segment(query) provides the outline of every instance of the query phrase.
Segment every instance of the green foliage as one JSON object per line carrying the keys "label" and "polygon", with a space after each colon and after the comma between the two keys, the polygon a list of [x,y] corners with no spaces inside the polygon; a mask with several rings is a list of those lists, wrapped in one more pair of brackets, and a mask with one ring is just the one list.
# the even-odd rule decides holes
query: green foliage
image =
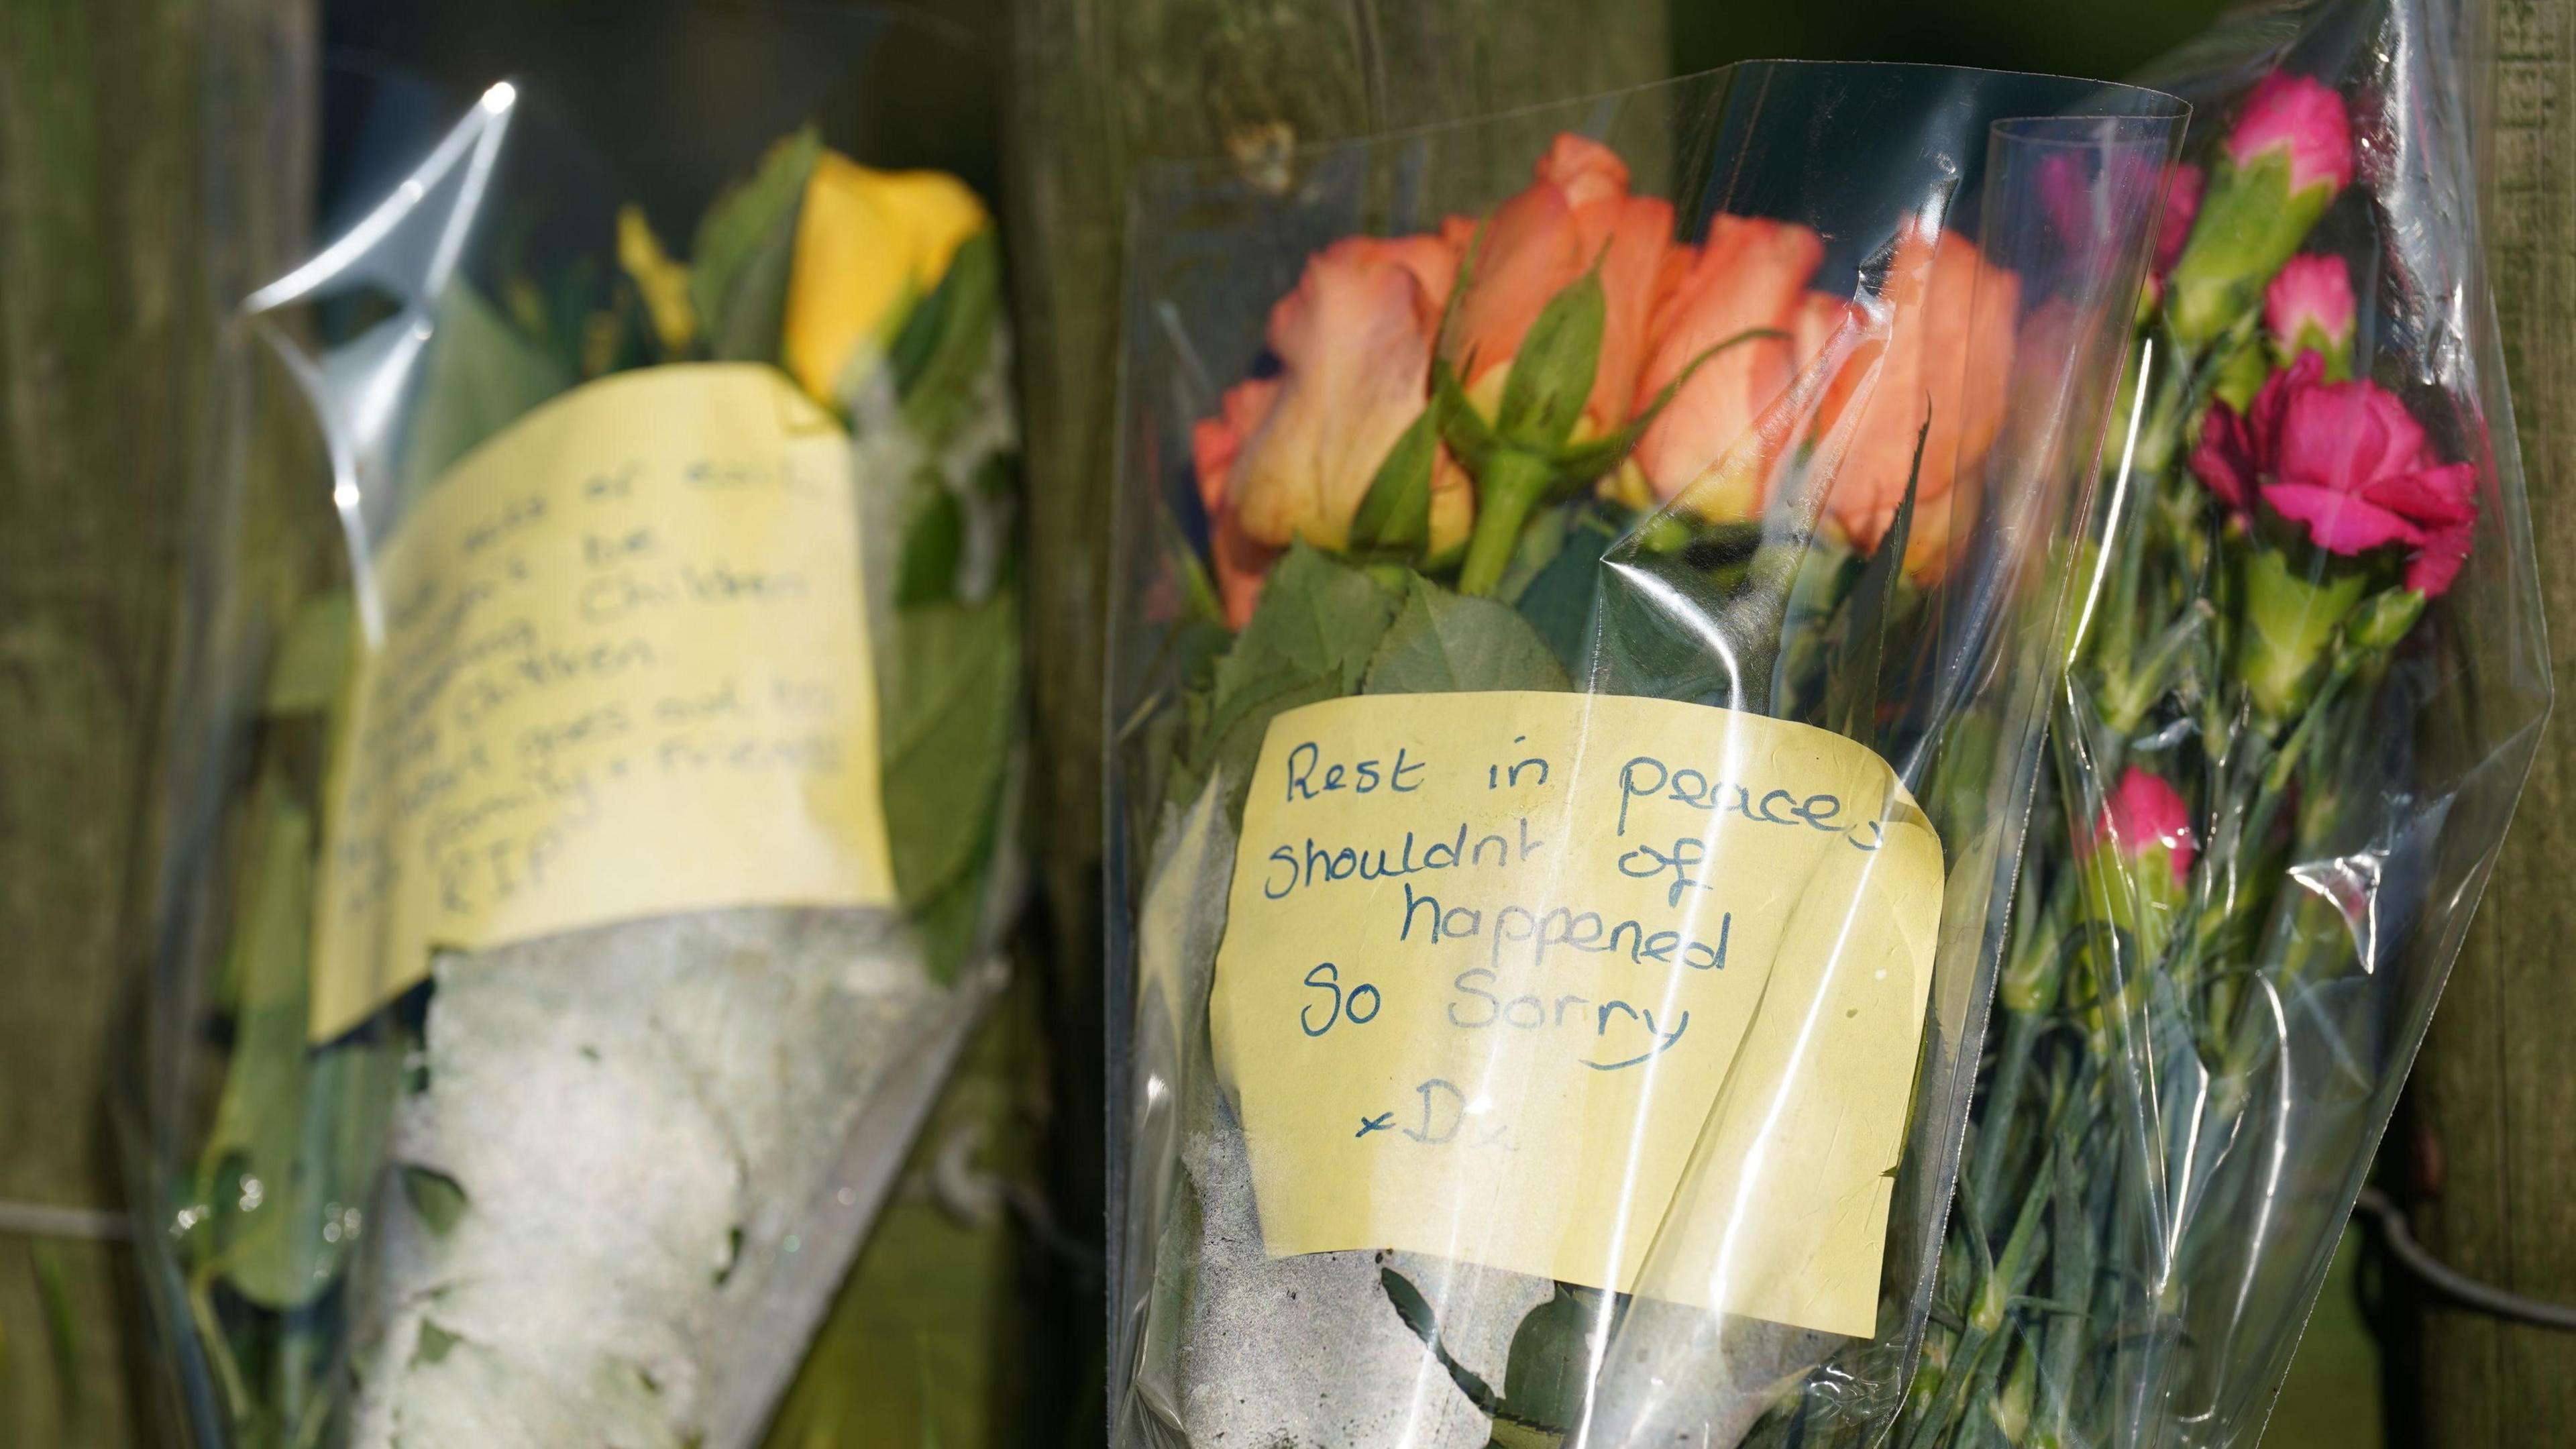
{"label": "green foliage", "polygon": [[965,506],[934,468],[925,465],[905,487],[894,602],[899,609],[938,603],[952,598],[966,544],[967,523]]}
{"label": "green foliage", "polygon": [[[1615,525],[1596,510],[1581,510],[1556,525],[1561,537],[1551,556],[1520,588],[1515,603],[1572,678],[1587,676],[1605,556],[1618,539]],[[1503,596],[1511,597],[1512,582],[1507,574]]]}
{"label": "green foliage", "polygon": [[1547,642],[1520,613],[1497,599],[1461,596],[1417,576],[1410,579],[1405,603],[1371,658],[1363,691],[1369,695],[1500,690],[1565,691],[1569,686],[1566,672]]}
{"label": "green foliage", "polygon": [[1571,1431],[1582,1417],[1589,1390],[1593,1338],[1609,1326],[1601,1322],[1604,1296],[1599,1290],[1582,1288],[1559,1282],[1549,1300],[1532,1308],[1519,1324],[1508,1351],[1503,1396],[1495,1417],[1556,1435]]}
{"label": "green foliage", "polygon": [[270,665],[262,709],[271,716],[324,713],[334,705],[351,661],[355,638],[355,616],[352,595],[339,590],[319,597],[297,611],[290,621]]}
{"label": "green foliage", "polygon": [[[258,796],[253,865],[232,944],[233,1051],[190,1197],[198,1219],[183,1250],[194,1286],[191,1296],[248,1444],[284,1441],[293,1425],[318,1424],[334,1397],[327,1370],[335,1349],[328,1317],[317,1310],[349,1267],[378,1163],[400,1066],[399,1050],[366,1033],[317,1049],[307,1047],[309,935],[314,883],[314,824],[310,810],[274,775]],[[217,1314],[216,1284],[248,1307],[230,1326]]]}
{"label": "green foliage", "polygon": [[401,475],[408,489],[423,489],[468,452],[540,404],[568,389],[574,380],[560,360],[513,325],[474,286],[460,278],[452,282],[440,304],[413,415],[403,445]]}
{"label": "green foliage", "polygon": [[1392,1267],[1380,1267],[1380,1287],[1405,1327],[1419,1338],[1461,1391],[1480,1411],[1492,1416],[1500,1411],[1500,1399],[1480,1376],[1454,1358],[1442,1339],[1434,1310],[1416,1286]]}
{"label": "green foliage", "polygon": [[949,980],[972,934],[1011,755],[1019,698],[1020,631],[1017,590],[1005,587],[974,604],[951,599],[898,608],[890,633],[891,657],[883,661],[881,740],[883,796],[896,883],[906,910],[924,914],[925,933],[942,946],[934,952],[934,974]]}
{"label": "green foliage", "polygon": [[205,1206],[207,1258],[242,1297],[279,1312],[306,1305],[336,1278],[355,1235],[341,1231],[340,1209],[362,1205],[382,1128],[382,1092],[356,1111],[366,1089],[382,1080],[380,1054],[359,1043],[307,1055],[309,935],[314,884],[315,832],[312,814],[274,783],[260,793],[255,869],[242,922],[233,939],[233,977],[241,993],[234,1014],[234,1056],[200,1160],[198,1200]]}
{"label": "green foliage", "polygon": [[1379,468],[1353,517],[1349,548],[1354,555],[1390,557],[1407,560],[1419,558],[1429,544],[1433,480],[1439,449],[1439,406],[1428,405],[1398,438]]}
{"label": "green foliage", "polygon": [[469,1206],[469,1198],[461,1184],[445,1173],[415,1164],[402,1164],[398,1174],[401,1189],[410,1208],[434,1234],[444,1235],[452,1231]]}
{"label": "green foliage", "polygon": [[783,317],[804,190],[823,150],[818,133],[809,124],[775,148],[752,177],[723,193],[704,214],[692,247],[690,291],[711,358],[721,361],[775,362],[780,354]]}
{"label": "green foliage", "polygon": [[908,313],[887,354],[906,427],[930,450],[943,449],[973,415],[979,403],[978,390],[994,355],[1001,301],[1000,241],[989,227],[959,246],[938,286]]}
{"label": "green foliage", "polygon": [[1564,445],[1582,415],[1595,379],[1606,321],[1606,296],[1596,267],[1552,296],[1529,327],[1513,359],[1495,419],[1495,430],[1509,444],[1544,452]]}
{"label": "green foliage", "polygon": [[1162,798],[1185,805],[1220,771],[1228,782],[1231,812],[1239,819],[1241,796],[1271,719],[1286,710],[1356,692],[1397,611],[1397,597],[1363,570],[1340,563],[1302,544],[1293,545],[1266,582],[1260,605],[1230,650],[1217,662],[1210,684],[1191,698],[1183,748]]}

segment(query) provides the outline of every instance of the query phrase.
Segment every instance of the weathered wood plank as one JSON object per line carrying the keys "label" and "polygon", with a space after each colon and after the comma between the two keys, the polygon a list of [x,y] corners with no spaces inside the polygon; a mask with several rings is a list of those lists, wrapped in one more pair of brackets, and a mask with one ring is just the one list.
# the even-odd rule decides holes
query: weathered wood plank
{"label": "weathered wood plank", "polygon": [[[2414,1108],[2420,1127],[2418,1232],[2435,1252],[2466,1273],[2526,1294],[2576,1302],[2576,1077],[2566,1070],[2568,1023],[2576,1020],[2576,972],[2568,969],[2565,944],[2576,931],[2576,898],[2565,889],[2565,858],[2576,840],[2568,806],[2576,799],[2576,736],[2561,718],[2548,733],[2478,921],[2445,995],[2416,1076]],[[2493,144],[2483,197],[2489,256],[2522,446],[2548,616],[2555,630],[2551,664],[2562,707],[2576,692],[2576,468],[2576,4],[2568,0],[2490,0]],[[2576,1334],[2515,1324],[2431,1301],[2420,1315],[2421,1442],[2444,1449],[2501,1449],[2565,1441],[2576,1429]]]}
{"label": "weathered wood plank", "polygon": [[[180,375],[168,352],[179,322],[177,249],[187,234],[192,7],[180,0],[114,0],[114,4],[32,3],[0,7],[0,295],[0,942],[0,1200],[95,1209],[116,1205],[101,1108],[106,1021],[118,988],[118,929],[132,900],[131,849],[168,604],[179,474],[173,452]],[[0,1430],[11,1444],[124,1444],[136,1437],[121,1373],[129,1325],[110,1250],[94,1243],[0,1236],[0,1331],[9,1337],[0,1373]]]}
{"label": "weathered wood plank", "polygon": [[[246,88],[262,117],[280,114],[274,78],[310,73],[312,0],[16,0],[0,7],[0,1201],[97,1210],[122,1208],[105,1127],[109,1021],[146,913],[154,778],[188,469],[188,428],[202,375],[208,290],[239,251],[275,243],[271,198],[290,195],[292,167],[274,165],[276,133],[210,134],[208,78]],[[124,1249],[96,1242],[0,1233],[0,1444],[118,1446],[143,1438],[131,1265]],[[237,248],[207,246],[208,185],[222,188]]]}

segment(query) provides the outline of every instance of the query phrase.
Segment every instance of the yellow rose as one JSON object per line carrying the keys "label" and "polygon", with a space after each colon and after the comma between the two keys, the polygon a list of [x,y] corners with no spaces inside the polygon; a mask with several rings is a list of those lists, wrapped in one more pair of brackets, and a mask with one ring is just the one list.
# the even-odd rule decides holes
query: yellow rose
{"label": "yellow rose", "polygon": [[861,342],[887,343],[905,305],[937,288],[959,246],[989,225],[989,216],[974,193],[950,175],[928,171],[884,172],[863,167],[836,152],[824,151],[807,182],[797,227],[783,327],[783,351],[788,370],[812,396],[835,399],[843,371]]}
{"label": "yellow rose", "polygon": [[698,321],[689,291],[690,269],[669,256],[639,207],[631,204],[622,207],[617,218],[619,262],[638,290],[665,351],[673,356],[686,352],[696,337]]}

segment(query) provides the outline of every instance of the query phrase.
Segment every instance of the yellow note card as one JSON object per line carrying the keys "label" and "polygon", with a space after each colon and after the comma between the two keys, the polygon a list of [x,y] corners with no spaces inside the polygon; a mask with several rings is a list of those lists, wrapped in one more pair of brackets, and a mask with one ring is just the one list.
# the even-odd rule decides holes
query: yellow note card
{"label": "yellow note card", "polygon": [[1884,1238],[1928,995],[1943,889],[1941,846],[1887,763],[1855,742],[1809,726],[1695,704],[1627,697],[1511,692],[1350,697],[1285,712],[1270,725],[1250,787],[1211,1000],[1211,1044],[1245,1132],[1265,1250],[1274,1255],[1395,1247],[1844,1334],[1872,1335]]}
{"label": "yellow note card", "polygon": [[837,422],[769,366],[715,364],[659,367],[599,379],[547,404],[470,453],[414,501],[372,563],[384,637],[362,650],[334,763],[316,929],[311,1036],[335,1037],[426,976],[433,948],[484,949],[589,925],[683,911],[753,905],[878,906],[893,902],[849,440]]}

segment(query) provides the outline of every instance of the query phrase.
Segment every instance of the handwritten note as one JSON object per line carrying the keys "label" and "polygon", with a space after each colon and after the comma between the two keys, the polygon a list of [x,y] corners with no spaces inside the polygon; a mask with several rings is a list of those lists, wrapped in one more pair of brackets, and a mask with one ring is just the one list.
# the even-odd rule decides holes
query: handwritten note
{"label": "handwritten note", "polygon": [[1872,1333],[1886,1221],[1931,975],[1944,874],[1938,839],[1886,763],[1849,739],[1794,723],[1680,702],[1544,692],[1342,698],[1281,714],[1269,729],[1250,787],[1211,1002],[1212,1043],[1245,1131],[1265,1246],[1272,1255],[1395,1247],[1847,1334]]}
{"label": "handwritten note", "polygon": [[773,368],[732,364],[661,367],[600,379],[546,405],[467,456],[414,502],[374,561],[386,637],[360,655],[335,763],[316,929],[312,1037],[334,1037],[425,976],[433,947],[481,949],[614,920],[740,905],[880,905],[895,898],[879,790],[876,703],[860,584],[858,527],[846,434]]}

